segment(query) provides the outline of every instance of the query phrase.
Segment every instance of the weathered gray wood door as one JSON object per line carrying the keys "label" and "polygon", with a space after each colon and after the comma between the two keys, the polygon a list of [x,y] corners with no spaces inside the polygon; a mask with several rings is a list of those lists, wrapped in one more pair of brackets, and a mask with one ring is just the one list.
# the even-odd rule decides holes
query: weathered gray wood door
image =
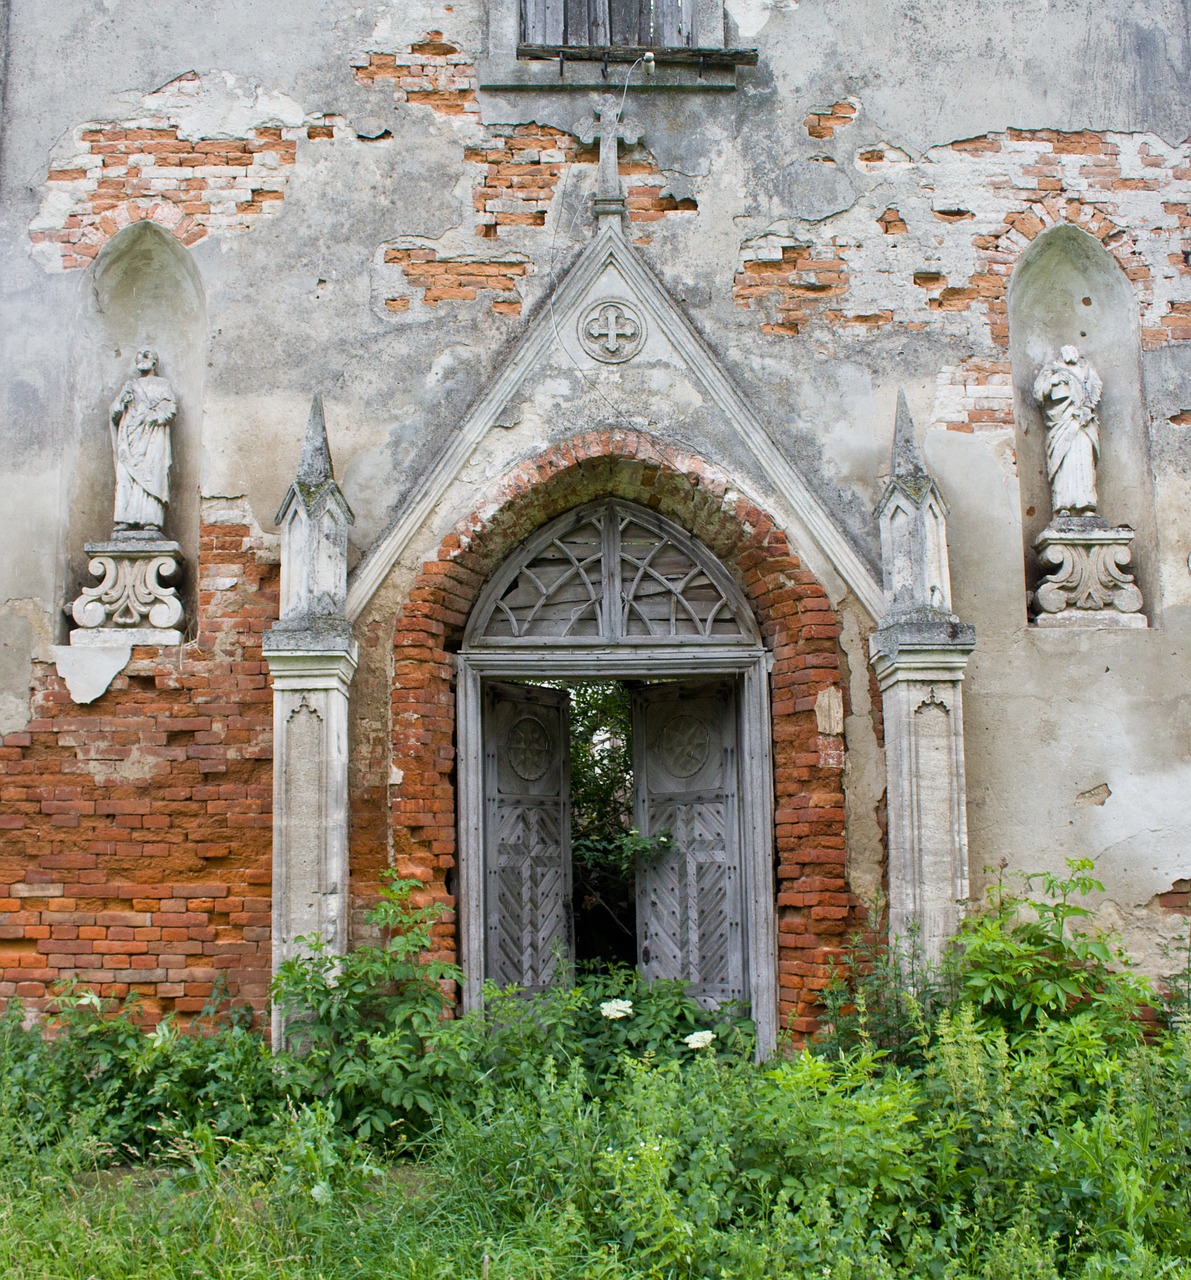
{"label": "weathered gray wood door", "polygon": [[640,689],[633,694],[634,781],[636,821],[642,835],[670,832],[670,848],[638,870],[637,899],[639,962],[644,977],[680,979],[690,983],[690,994],[704,1004],[748,998],[743,929],[738,794],[736,686],[730,681],[664,683]]}
{"label": "weathered gray wood door", "polygon": [[534,991],[550,984],[560,958],[572,955],[569,745],[566,690],[490,682],[484,685],[486,976],[501,986],[512,984]]}
{"label": "weathered gray wood door", "polygon": [[680,47],[691,45],[693,38],[693,0],[521,0],[521,39],[523,43],[556,46]]}

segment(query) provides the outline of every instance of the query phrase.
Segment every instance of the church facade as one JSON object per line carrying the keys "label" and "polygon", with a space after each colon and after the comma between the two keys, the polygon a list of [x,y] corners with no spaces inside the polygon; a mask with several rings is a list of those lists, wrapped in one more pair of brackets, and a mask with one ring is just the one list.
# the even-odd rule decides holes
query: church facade
{"label": "church facade", "polygon": [[370,937],[365,915],[390,870],[442,908],[435,946],[465,969],[464,1006],[490,981],[537,987],[574,945],[567,682],[617,682],[632,704],[634,821],[667,850],[636,873],[636,960],[646,975],[687,979],[702,999],[749,1001],[762,1041],[812,1031],[832,965],[858,929],[914,939],[933,958],[994,877],[1093,859],[1105,889],[1095,908],[1149,973],[1167,972],[1191,911],[1191,147],[1181,106],[1191,55],[1180,3],[965,6],[934,0],[895,16],[869,0],[554,0],[205,6],[201,21],[144,4],[2,5],[6,540],[0,616],[0,995],[41,1009],[63,979],[142,999],[150,1016],[198,1011],[219,990],[263,1008],[274,966],[316,931],[338,950]]}

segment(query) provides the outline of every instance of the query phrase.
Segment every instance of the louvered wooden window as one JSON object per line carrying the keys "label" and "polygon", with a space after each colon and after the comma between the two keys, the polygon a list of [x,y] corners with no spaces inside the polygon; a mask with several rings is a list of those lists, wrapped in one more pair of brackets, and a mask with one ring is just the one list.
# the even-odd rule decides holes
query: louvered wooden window
{"label": "louvered wooden window", "polygon": [[533,46],[592,48],[680,48],[694,45],[694,0],[521,0],[521,44]]}

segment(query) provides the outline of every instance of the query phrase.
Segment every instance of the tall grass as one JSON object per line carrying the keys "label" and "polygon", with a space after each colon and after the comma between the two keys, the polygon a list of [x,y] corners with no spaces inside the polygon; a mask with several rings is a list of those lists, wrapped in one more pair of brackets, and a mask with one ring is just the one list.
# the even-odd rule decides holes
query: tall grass
{"label": "tall grass", "polygon": [[1004,902],[968,928],[969,949],[945,988],[901,990],[896,965],[862,962],[831,1000],[836,1023],[824,1044],[754,1065],[747,1023],[725,1014],[713,1021],[674,984],[646,985],[628,969],[529,999],[494,992],[484,1013],[445,1023],[432,1016],[440,997],[416,967],[418,917],[406,934],[396,907],[388,923],[400,938],[345,964],[343,984],[331,983],[320,955],[292,971],[285,995],[308,1052],[273,1056],[248,1027],[211,1019],[194,1034],[139,1028],[134,1009],[114,1009],[84,992],[65,992],[50,1038],[23,1027],[16,1005],[0,1018],[0,1275],[41,1280],[404,1278],[449,1280],[1191,1280],[1191,1032],[1183,1022],[1143,1037],[1137,1016],[1148,993],[1095,938],[1080,934],[1060,884],[1061,912],[1016,914]]}

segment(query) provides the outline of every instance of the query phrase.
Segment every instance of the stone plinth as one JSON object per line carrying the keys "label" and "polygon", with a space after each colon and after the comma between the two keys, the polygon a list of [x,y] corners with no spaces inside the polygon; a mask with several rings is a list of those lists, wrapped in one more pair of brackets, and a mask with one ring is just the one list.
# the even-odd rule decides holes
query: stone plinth
{"label": "stone plinth", "polygon": [[[272,677],[274,704],[272,943],[274,973],[282,962],[301,953],[300,939],[318,935],[334,955],[347,950],[348,864],[348,729],[349,687],[357,665],[357,648],[345,625],[329,624],[307,630],[275,627],[263,636],[264,655]],[[285,1030],[279,1007],[274,1006],[272,1030],[275,1049],[284,1043]]]}
{"label": "stone plinth", "polygon": [[889,873],[889,929],[891,942],[904,945],[915,938],[929,964],[938,964],[964,913],[968,897],[968,860],[962,700],[963,671],[975,643],[975,629],[940,611],[920,609],[887,619],[870,638],[870,657],[882,694],[886,747]]}
{"label": "stone plinth", "polygon": [[97,585],[84,588],[69,610],[78,628],[71,633],[71,644],[89,646],[152,645],[176,645],[182,642],[183,605],[174,586],[167,583],[180,576],[182,558],[180,545],[173,541],[126,533],[113,541],[86,544],[89,572],[100,580]]}
{"label": "stone plinth", "polygon": [[1142,611],[1143,597],[1131,574],[1124,569],[1130,559],[1134,531],[1126,527],[1111,527],[1097,515],[1056,517],[1033,543],[1043,565],[1055,567],[1034,594],[1032,609],[1036,626],[1055,628],[1076,627],[1111,627],[1144,628],[1149,625]]}

